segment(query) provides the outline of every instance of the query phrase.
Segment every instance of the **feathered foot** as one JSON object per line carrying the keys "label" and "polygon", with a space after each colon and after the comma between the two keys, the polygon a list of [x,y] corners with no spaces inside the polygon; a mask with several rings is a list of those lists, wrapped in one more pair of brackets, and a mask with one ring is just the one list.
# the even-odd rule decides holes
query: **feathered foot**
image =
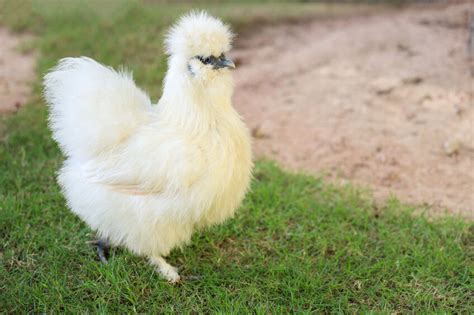
{"label": "feathered foot", "polygon": [[90,242],[92,245],[97,247],[97,251],[98,257],[102,263],[107,264],[110,250],[110,244],[107,242],[109,241],[101,240],[100,239],[95,241]]}
{"label": "feathered foot", "polygon": [[160,256],[153,256],[155,257],[150,257],[150,263],[155,266],[157,267],[157,269],[162,276],[168,280],[168,282],[174,284],[180,282],[180,277],[178,273],[178,269],[168,264],[164,258]]}

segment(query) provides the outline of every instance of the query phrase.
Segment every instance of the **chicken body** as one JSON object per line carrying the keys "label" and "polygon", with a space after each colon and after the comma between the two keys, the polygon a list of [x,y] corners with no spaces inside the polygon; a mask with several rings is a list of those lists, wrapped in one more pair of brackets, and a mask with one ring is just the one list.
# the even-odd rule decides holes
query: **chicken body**
{"label": "chicken body", "polygon": [[[67,158],[59,174],[58,180],[66,197],[69,207],[103,237],[113,244],[124,246],[137,254],[146,256],[168,280],[174,282],[180,280],[176,270],[163,259],[173,248],[189,241],[194,230],[221,222],[233,215],[247,191],[251,177],[252,161],[249,132],[231,103],[232,79],[222,54],[230,48],[230,31],[222,22],[203,13],[195,14],[183,18],[168,35],[169,68],[165,80],[162,97],[156,106],[152,106],[149,97],[136,86],[129,74],[115,71],[87,58],[65,58],[45,79],[45,95],[50,107],[50,124],[55,138]],[[206,64],[205,56],[221,56],[214,64]]]}

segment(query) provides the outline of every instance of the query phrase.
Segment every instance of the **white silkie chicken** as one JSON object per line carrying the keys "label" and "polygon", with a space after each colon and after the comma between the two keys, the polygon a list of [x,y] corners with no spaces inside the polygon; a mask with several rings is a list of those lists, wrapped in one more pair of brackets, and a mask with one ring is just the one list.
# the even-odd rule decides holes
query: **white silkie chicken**
{"label": "white silkie chicken", "polygon": [[58,178],[69,207],[93,229],[97,231],[101,240],[107,240],[113,245],[126,247],[136,254],[146,256],[162,275],[172,283],[180,280],[177,270],[163,259],[172,249],[189,241],[194,230],[221,222],[233,215],[248,189],[251,176],[252,162],[249,132],[231,103],[233,83],[229,69],[235,66],[225,55],[231,47],[232,34],[228,26],[217,19],[202,12],[187,15],[171,28],[166,38],[169,68],[165,78],[162,96],[157,105],[153,107],[147,94],[137,87],[129,73],[117,72],[88,58],[66,58],[61,60],[58,66],[45,76],[45,97],[50,108],[50,127],[66,158]]}

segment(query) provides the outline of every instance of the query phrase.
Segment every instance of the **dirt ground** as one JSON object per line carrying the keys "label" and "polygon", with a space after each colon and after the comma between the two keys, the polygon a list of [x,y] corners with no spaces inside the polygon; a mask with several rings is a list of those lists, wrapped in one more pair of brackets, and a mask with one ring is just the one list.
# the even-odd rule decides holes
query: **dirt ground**
{"label": "dirt ground", "polygon": [[233,55],[237,60],[235,104],[253,131],[255,156],[275,158],[288,168],[308,170],[341,181],[348,180],[374,188],[376,200],[383,200],[392,193],[405,202],[430,206],[434,214],[450,212],[474,219],[474,105],[473,98],[474,66],[467,49],[470,7],[468,3],[445,6],[414,7],[400,11],[346,19],[269,27],[251,36],[239,40]]}
{"label": "dirt ground", "polygon": [[0,113],[11,112],[17,109],[25,103],[31,94],[31,84],[35,74],[34,69],[36,60],[34,54],[30,54],[20,53],[21,44],[30,38],[27,36],[14,36],[4,28],[0,28]]}

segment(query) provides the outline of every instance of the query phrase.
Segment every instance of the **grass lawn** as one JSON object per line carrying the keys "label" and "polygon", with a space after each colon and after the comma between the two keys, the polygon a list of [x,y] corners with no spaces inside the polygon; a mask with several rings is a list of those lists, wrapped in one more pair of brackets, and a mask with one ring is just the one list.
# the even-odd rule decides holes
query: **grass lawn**
{"label": "grass lawn", "polygon": [[[147,312],[285,313],[290,312],[434,312],[473,313],[474,224],[452,217],[432,219],[412,214],[413,209],[391,199],[381,208],[375,207],[368,193],[352,186],[336,187],[311,176],[286,173],[270,162],[258,161],[252,188],[236,217],[225,224],[194,235],[192,244],[172,253],[169,262],[182,268],[181,274],[192,279],[173,287],[159,277],[146,260],[119,249],[114,251],[108,265],[102,265],[95,259],[95,251],[85,243],[93,238],[92,232],[68,210],[55,182],[55,172],[63,160],[46,127],[46,113],[41,96],[40,76],[61,57],[86,55],[113,66],[125,64],[136,73],[137,82],[157,98],[166,66],[161,44],[163,31],[179,14],[189,9],[190,5],[161,5],[155,2],[93,1],[0,1],[0,22],[14,30],[36,33],[36,40],[24,49],[36,48],[39,52],[38,79],[34,85],[35,92],[28,106],[0,122],[0,310],[10,313]],[[264,16],[267,22],[302,16],[324,16],[347,13],[347,8],[318,5],[277,4],[272,6],[245,2],[241,4],[210,5],[212,12],[222,16],[239,30],[256,24]]]}

